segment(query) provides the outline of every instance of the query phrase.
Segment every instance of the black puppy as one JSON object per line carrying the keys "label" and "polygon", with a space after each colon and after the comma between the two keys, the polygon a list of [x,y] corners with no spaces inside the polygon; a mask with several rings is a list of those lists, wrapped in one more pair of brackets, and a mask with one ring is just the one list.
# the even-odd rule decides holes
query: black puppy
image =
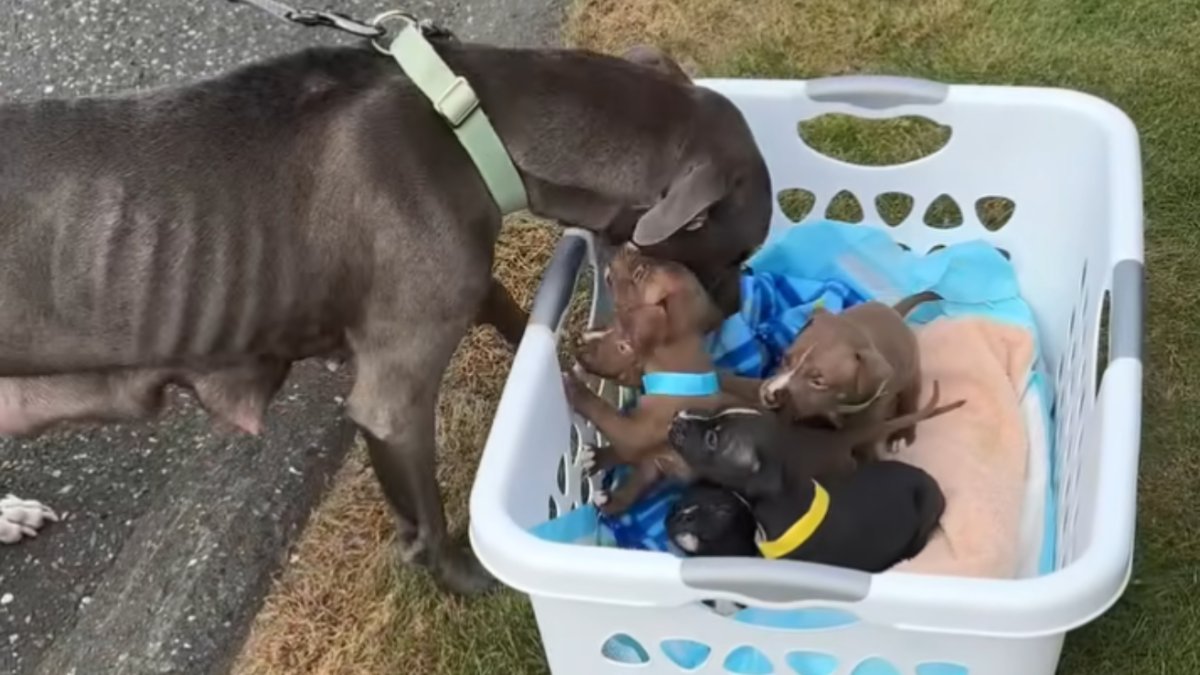
{"label": "black puppy", "polygon": [[665,522],[668,535],[672,543],[688,555],[730,556],[746,556],[755,557],[759,555],[754,539],[756,528],[755,520],[748,503],[730,490],[710,483],[700,483],[690,484],[668,513]]}
{"label": "black puppy", "polygon": [[[821,484],[803,470],[802,462],[787,460],[797,449],[779,447],[769,441],[777,436],[771,426],[778,423],[773,415],[752,409],[739,408],[710,413],[684,411],[674,417],[669,440],[699,478],[732,490],[746,499],[757,523],[755,544],[762,557],[810,561],[879,573],[921,551],[944,511],[944,497],[935,479],[919,468],[893,460],[867,464],[850,475]],[[733,527],[721,531],[720,512],[710,508],[696,508],[690,513],[689,532],[705,532],[705,537],[697,537],[695,555],[722,555],[744,538],[744,533]],[[912,423],[913,414],[924,418],[959,406],[955,405],[934,409],[935,397],[922,411],[865,429],[847,430],[845,442],[854,443],[888,435]]]}

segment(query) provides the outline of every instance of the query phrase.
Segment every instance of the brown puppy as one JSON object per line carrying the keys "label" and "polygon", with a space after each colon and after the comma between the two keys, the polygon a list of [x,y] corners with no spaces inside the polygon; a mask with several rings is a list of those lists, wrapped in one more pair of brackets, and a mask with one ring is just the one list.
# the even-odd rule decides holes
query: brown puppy
{"label": "brown puppy", "polygon": [[[606,276],[616,306],[615,341],[631,350],[648,375],[660,374],[691,379],[714,375],[712,362],[704,346],[704,336],[721,318],[694,276],[682,265],[647,257],[628,246],[616,255]],[[643,493],[667,474],[687,482],[691,478],[689,469],[667,442],[667,432],[676,413],[684,409],[713,410],[739,403],[716,388],[680,394],[648,387],[635,408],[625,415],[587,388],[573,373],[565,373],[564,378],[568,400],[572,407],[595,426],[611,445],[593,449],[583,462],[594,472],[626,463],[635,469],[611,495],[599,491],[593,499],[604,513],[617,514],[627,510]],[[608,363],[594,359],[586,349],[580,356],[581,363],[588,371],[611,379],[629,375],[621,359]],[[612,371],[605,370],[614,363],[621,367]]]}
{"label": "brown puppy", "polygon": [[[927,291],[904,298],[893,307],[877,302],[866,302],[836,315],[819,308],[812,313],[809,325],[803,329],[786,354],[780,372],[762,383],[761,397],[764,404],[773,408],[787,408],[796,419],[823,418],[835,428],[873,426],[891,418],[907,415],[917,410],[920,396],[920,364],[916,338],[903,317],[920,303],[941,298],[935,292]],[[878,458],[889,443],[901,439],[910,445],[915,439],[915,427],[909,426],[893,433],[889,439],[875,439],[855,447],[855,456],[861,463]]]}

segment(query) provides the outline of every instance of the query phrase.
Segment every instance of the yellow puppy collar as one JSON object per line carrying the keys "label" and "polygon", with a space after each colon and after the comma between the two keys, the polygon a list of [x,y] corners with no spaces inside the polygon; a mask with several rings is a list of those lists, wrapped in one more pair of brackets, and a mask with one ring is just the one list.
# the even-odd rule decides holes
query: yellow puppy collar
{"label": "yellow puppy collar", "polygon": [[777,539],[765,541],[761,526],[756,535],[756,544],[764,557],[768,559],[777,559],[785,557],[805,543],[816,531],[822,523],[828,512],[830,498],[828,492],[814,480],[814,496],[809,509]]}

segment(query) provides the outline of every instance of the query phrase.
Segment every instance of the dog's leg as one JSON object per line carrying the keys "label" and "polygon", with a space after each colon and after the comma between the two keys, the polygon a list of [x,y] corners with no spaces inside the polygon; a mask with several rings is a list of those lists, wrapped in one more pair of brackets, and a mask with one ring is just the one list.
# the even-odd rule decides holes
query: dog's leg
{"label": "dog's leg", "polygon": [[34,436],[62,422],[103,423],[142,420],[156,416],[162,406],[162,391],[173,375],[167,370],[125,370],[106,373],[87,373],[25,378],[0,378],[0,436]]}
{"label": "dog's leg", "polygon": [[472,595],[488,589],[495,583],[469,551],[454,547],[448,537],[441,495],[436,476],[435,409],[442,377],[454,350],[471,324],[470,314],[457,319],[446,317],[446,308],[453,305],[438,297],[419,300],[431,309],[407,320],[377,324],[349,337],[356,359],[356,379],[349,401],[349,414],[365,433],[371,462],[385,495],[396,512],[401,559],[427,567],[445,590]]}
{"label": "dog's leg", "polygon": [[492,277],[487,295],[476,319],[477,324],[488,324],[493,326],[514,349],[519,345],[529,318],[527,312],[517,303],[508,290],[499,280]]}
{"label": "dog's leg", "polygon": [[634,465],[633,469],[619,485],[610,493],[596,491],[593,501],[601,511],[608,515],[618,515],[626,511],[635,504],[642,495],[662,477],[662,472],[654,461],[643,461]]}
{"label": "dog's leg", "polygon": [[628,415],[623,415],[611,404],[592,391],[573,373],[563,373],[564,385],[569,404],[577,413],[594,425],[597,430],[611,445],[596,449],[597,453],[612,453],[616,459],[597,457],[597,461],[612,465],[616,463],[632,463],[638,460],[645,451],[661,443],[661,432],[639,418],[637,408]]}
{"label": "dog's leg", "polygon": [[719,375],[720,387],[722,391],[739,399],[746,405],[756,407],[762,405],[761,393],[764,381],[760,379],[740,376],[730,372],[721,371]]}

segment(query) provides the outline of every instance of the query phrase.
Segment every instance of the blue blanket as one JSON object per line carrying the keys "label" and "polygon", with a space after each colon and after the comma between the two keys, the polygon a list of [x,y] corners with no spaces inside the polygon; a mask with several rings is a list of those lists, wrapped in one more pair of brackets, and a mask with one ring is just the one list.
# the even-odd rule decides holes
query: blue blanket
{"label": "blue blanket", "polygon": [[[920,306],[907,317],[911,324],[922,324],[941,316],[975,315],[1020,325],[1037,339],[1033,314],[1021,297],[1012,265],[992,246],[982,241],[965,242],[922,256],[900,248],[885,230],[824,220],[778,232],[748,261],[742,280],[742,307],[709,337],[708,347],[718,367],[751,377],[769,376],[816,306],[835,313],[870,299],[893,303],[906,296],[929,289],[937,291],[945,300]],[[664,482],[620,517],[599,516],[604,539],[625,548],[671,551],[662,519],[682,491],[678,485]],[[605,476],[605,487],[621,479],[623,470]]]}

